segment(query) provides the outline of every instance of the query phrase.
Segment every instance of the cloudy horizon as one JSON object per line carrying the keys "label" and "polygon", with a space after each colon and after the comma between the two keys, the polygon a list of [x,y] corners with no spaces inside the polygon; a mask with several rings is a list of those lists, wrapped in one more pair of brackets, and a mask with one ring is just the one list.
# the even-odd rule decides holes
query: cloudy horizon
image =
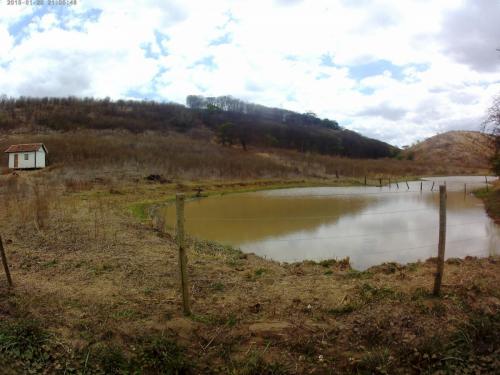
{"label": "cloudy horizon", "polygon": [[494,96],[500,94],[500,32],[500,1],[474,0],[413,1],[409,0],[341,0],[209,1],[115,1],[79,0],[76,5],[9,5],[8,0],[0,0],[0,94],[11,96],[90,96],[101,98],[169,101],[185,104],[186,95],[220,96],[229,95],[250,102],[302,112],[312,111],[320,117],[338,121],[341,126],[399,146],[405,145],[448,130],[477,130]]}

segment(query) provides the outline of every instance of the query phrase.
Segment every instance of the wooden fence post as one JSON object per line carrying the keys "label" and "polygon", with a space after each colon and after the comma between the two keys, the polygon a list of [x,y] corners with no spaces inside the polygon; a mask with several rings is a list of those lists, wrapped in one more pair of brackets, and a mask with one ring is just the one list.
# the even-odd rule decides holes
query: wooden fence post
{"label": "wooden fence post", "polygon": [[485,176],[486,191],[487,193],[489,191],[488,187],[488,183],[487,176]]}
{"label": "wooden fence post", "polygon": [[421,193],[423,188],[423,183],[421,180],[420,189]]}
{"label": "wooden fence post", "polygon": [[367,178],[365,174],[364,179],[364,185],[367,186]]}
{"label": "wooden fence post", "polygon": [[407,180],[405,181],[406,183],[408,191],[410,188]]}
{"label": "wooden fence post", "polygon": [[439,188],[440,193],[439,216],[439,239],[438,248],[437,267],[437,271],[435,277],[434,289],[433,293],[435,296],[439,296],[441,287],[444,268],[445,247],[446,237],[446,186],[442,184]]}
{"label": "wooden fence post", "polygon": [[379,178],[379,186],[382,187],[382,178]]}
{"label": "wooden fence post", "polygon": [[435,182],[433,181],[431,189],[432,192],[434,187]]}
{"label": "wooden fence post", "polygon": [[183,305],[183,309],[184,315],[189,315],[191,314],[189,302],[189,291],[187,273],[187,257],[184,240],[184,207],[185,195],[180,193],[176,195],[177,234],[176,234],[179,252],[179,256],[180,276],[182,293]]}
{"label": "wooden fence post", "polygon": [[9,268],[3,245],[2,238],[0,235],[0,253],[7,280],[9,287],[12,287],[13,285]]}

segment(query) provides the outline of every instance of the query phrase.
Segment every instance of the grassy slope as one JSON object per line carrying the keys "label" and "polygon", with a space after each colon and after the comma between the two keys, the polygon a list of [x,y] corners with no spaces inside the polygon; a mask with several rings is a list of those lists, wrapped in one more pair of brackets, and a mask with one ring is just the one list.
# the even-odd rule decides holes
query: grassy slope
{"label": "grassy slope", "polygon": [[471,131],[450,131],[429,138],[411,147],[402,153],[407,157],[411,156],[417,161],[429,163],[444,164],[459,166],[488,169],[490,165],[490,160],[494,153],[494,145],[489,137],[483,133]]}
{"label": "grassy slope", "polygon": [[391,156],[396,149],[386,143],[365,137],[352,131],[338,129],[333,122],[278,109],[260,107],[258,113],[250,109],[248,114],[216,110],[194,110],[175,104],[134,101],[114,101],[85,98],[74,98],[25,98],[0,100],[0,129],[17,131],[24,129],[45,129],[55,131],[73,131],[77,129],[116,130],[128,130],[136,134],[150,131],[187,133],[208,132],[225,143],[247,145],[254,147],[267,147],[272,146],[284,149],[317,152],[324,154],[357,157],[376,157]]}
{"label": "grassy slope", "polygon": [[[19,373],[27,370],[68,373],[90,373],[131,372],[160,373],[169,369],[199,373],[268,374],[295,373],[420,373],[443,369],[454,372],[463,367],[487,373],[498,367],[498,339],[500,296],[497,285],[500,279],[499,258],[448,261],[445,270],[443,299],[429,297],[435,266],[432,261],[405,266],[385,265],[361,273],[349,270],[345,263],[329,262],[282,265],[211,243],[191,242],[189,249],[189,269],[194,316],[182,317],[177,274],[177,250],[171,234],[158,232],[149,222],[139,223],[129,210],[137,201],[167,199],[178,189],[190,190],[190,183],[158,184],[102,181],[91,184],[66,184],[54,170],[12,178],[2,177],[0,222],[16,288],[9,290],[0,283],[0,363],[5,372]],[[257,187],[235,183],[204,185],[210,193]],[[30,187],[38,179],[38,196]]]}
{"label": "grassy slope", "polygon": [[[134,181],[150,174],[161,174],[168,179],[198,180],[221,179],[245,180],[264,179],[294,180],[311,179],[333,179],[337,176],[357,179],[387,177],[402,177],[451,174],[482,174],[486,172],[485,168],[468,167],[441,162],[432,163],[416,161],[389,159],[351,159],[268,148],[263,149],[250,147],[247,152],[238,147],[225,147],[215,144],[210,134],[199,130],[187,134],[146,132],[139,134],[134,134],[124,131],[79,130],[74,132],[44,132],[20,134],[0,134],[0,149],[6,148],[9,144],[33,142],[44,142],[49,150],[49,159],[54,169],[57,169],[61,179],[90,181],[97,177],[108,180]],[[6,166],[5,154],[1,164]]]}
{"label": "grassy slope", "polygon": [[475,192],[475,195],[482,199],[485,205],[486,210],[490,216],[494,219],[497,224],[500,224],[500,182],[497,181],[492,187],[487,190],[483,189]]}

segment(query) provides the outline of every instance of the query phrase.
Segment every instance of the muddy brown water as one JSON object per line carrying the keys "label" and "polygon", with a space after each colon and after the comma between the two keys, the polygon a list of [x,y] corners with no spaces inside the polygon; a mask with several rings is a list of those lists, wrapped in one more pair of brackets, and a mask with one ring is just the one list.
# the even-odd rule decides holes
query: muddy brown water
{"label": "muddy brown water", "polygon": [[[460,177],[432,177],[422,181],[422,193],[420,189],[421,181],[406,182],[380,187],[330,187],[294,188],[217,196],[187,202],[185,212],[187,233],[196,237],[231,245],[244,251],[282,262],[292,262],[306,260],[320,261],[326,259],[349,257],[353,268],[361,270],[385,262],[407,263],[426,259],[437,255],[438,229],[439,184],[447,183],[447,226],[446,257],[485,256],[499,254],[500,242],[500,228],[486,214],[482,202],[469,193],[472,189],[485,186],[484,177]],[[167,208],[167,225],[175,226],[175,207]],[[463,191],[467,183],[467,192]]]}

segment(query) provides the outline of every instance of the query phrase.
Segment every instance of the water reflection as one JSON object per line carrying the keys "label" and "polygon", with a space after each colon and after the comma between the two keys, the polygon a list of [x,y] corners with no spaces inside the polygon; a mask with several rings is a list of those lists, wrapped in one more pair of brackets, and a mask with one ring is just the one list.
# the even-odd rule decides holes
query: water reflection
{"label": "water reflection", "polygon": [[[186,228],[191,235],[233,245],[243,250],[280,261],[290,262],[308,259],[315,260],[349,257],[355,268],[362,269],[388,261],[405,263],[434,256],[437,252],[439,183],[446,181],[448,193],[447,215],[447,257],[463,257],[467,255],[483,256],[497,253],[500,241],[500,229],[488,218],[480,201],[463,190],[464,179],[471,189],[473,184],[484,184],[484,177],[481,182],[474,178],[439,178],[431,192],[432,180],[422,182],[416,181],[403,184],[379,187],[349,187],[299,188],[230,195],[199,200],[188,203],[186,207]],[[171,208],[167,214],[169,225],[174,223],[175,209]]]}

